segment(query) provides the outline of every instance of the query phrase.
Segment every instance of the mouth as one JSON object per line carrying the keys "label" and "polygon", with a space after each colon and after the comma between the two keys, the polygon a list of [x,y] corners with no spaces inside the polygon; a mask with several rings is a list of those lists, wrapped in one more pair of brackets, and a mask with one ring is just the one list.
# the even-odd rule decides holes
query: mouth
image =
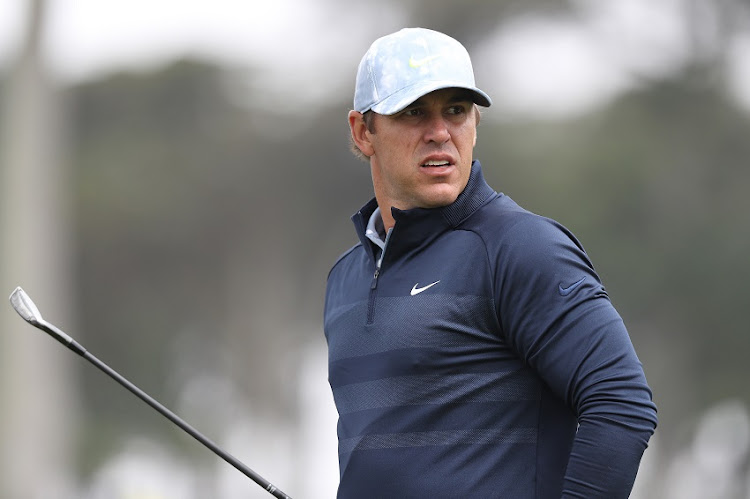
{"label": "mouth", "polygon": [[423,162],[420,167],[427,168],[432,170],[436,170],[445,169],[450,167],[454,165],[450,160],[446,159],[434,159]]}

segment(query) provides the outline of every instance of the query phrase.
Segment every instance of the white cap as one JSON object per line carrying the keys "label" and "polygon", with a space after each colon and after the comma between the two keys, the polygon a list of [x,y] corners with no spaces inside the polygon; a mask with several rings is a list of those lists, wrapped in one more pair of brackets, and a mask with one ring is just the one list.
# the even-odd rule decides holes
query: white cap
{"label": "white cap", "polygon": [[392,115],[402,110],[421,97],[435,90],[446,88],[464,88],[472,91],[474,103],[487,107],[491,105],[491,98],[476,86],[470,56],[461,43],[445,34],[424,28],[406,28],[378,39],[371,46],[360,62],[357,75],[354,99],[354,110],[363,113],[370,110],[383,115]]}

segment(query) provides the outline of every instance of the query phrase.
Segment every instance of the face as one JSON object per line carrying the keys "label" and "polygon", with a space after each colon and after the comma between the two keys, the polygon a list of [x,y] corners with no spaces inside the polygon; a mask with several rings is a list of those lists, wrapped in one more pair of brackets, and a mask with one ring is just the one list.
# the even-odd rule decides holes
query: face
{"label": "face", "polygon": [[470,174],[473,148],[476,142],[477,114],[469,91],[452,88],[434,91],[422,97],[400,112],[392,116],[374,115],[373,132],[369,131],[362,121],[360,113],[352,111],[349,118],[353,139],[365,155],[369,155],[375,194],[387,225],[391,206],[401,209],[441,207],[453,203],[466,186]]}

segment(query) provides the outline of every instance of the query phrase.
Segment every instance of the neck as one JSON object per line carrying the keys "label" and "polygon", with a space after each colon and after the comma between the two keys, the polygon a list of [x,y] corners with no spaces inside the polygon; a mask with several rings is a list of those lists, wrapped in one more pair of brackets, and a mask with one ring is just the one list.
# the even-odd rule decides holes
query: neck
{"label": "neck", "polygon": [[390,229],[395,225],[395,221],[392,215],[391,208],[390,206],[385,206],[379,203],[378,205],[380,209],[380,213],[383,223],[386,235]]}

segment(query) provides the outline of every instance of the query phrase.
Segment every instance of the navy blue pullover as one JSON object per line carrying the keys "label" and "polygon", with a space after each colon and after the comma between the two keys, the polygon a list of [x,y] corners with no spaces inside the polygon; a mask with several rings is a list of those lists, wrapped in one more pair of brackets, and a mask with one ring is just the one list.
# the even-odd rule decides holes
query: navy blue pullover
{"label": "navy blue pullover", "polygon": [[644,450],[656,426],[656,409],[641,366],[624,325],[580,243],[560,224],[522,209],[507,196],[494,192],[484,181],[479,163],[475,160],[467,187],[452,205],[434,209],[391,210],[396,223],[387,239],[380,268],[376,271],[379,249],[365,237],[366,222],[377,206],[374,199],[352,217],[361,242],[340,257],[329,274],[323,323],[329,348],[329,379],[339,416],[340,499],[481,497],[518,499],[599,498],[628,498]]}

